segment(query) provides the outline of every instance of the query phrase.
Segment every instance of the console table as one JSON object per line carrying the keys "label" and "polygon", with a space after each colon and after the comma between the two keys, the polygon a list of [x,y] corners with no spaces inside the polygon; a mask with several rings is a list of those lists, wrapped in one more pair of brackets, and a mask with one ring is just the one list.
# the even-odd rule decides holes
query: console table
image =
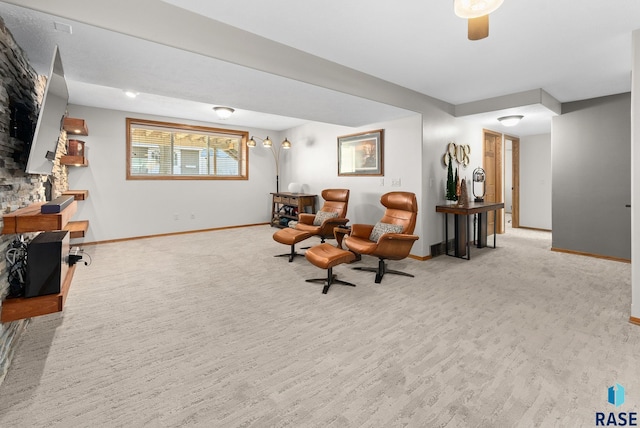
{"label": "console table", "polygon": [[[317,195],[310,194],[283,192],[276,193],[272,193],[272,203],[271,226],[283,228],[288,226],[280,221],[284,218],[287,222],[291,220],[298,221],[298,213],[309,212],[315,215],[316,211],[316,201]],[[291,211],[287,213],[287,207],[291,207]]]}
{"label": "console table", "polygon": [[[478,218],[477,242],[477,248],[482,248],[487,246],[487,219],[489,211],[494,211],[494,216],[497,216],[497,210],[504,208],[504,203],[486,202],[469,202],[468,206],[459,206],[455,204],[436,205],[436,212],[445,213],[445,238],[446,254],[460,258],[465,258],[470,261],[470,247],[468,235],[470,216],[477,214]],[[450,254],[448,246],[448,214],[454,214],[454,253]],[[494,229],[493,249],[496,247],[496,233]]]}

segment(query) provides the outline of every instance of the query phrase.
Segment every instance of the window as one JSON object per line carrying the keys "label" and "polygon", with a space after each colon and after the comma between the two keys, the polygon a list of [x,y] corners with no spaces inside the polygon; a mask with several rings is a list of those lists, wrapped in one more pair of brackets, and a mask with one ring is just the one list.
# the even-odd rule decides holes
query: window
{"label": "window", "polygon": [[143,120],[127,118],[127,179],[223,179],[244,180],[248,179],[248,153],[247,148],[248,132]]}

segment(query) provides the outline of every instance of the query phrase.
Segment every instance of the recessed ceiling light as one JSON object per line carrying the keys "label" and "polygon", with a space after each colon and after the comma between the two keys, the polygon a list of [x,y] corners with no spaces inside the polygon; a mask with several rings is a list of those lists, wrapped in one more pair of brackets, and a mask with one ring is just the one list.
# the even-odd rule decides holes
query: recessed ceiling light
{"label": "recessed ceiling light", "polygon": [[129,90],[125,90],[125,95],[130,98],[136,98],[138,94],[138,92],[133,91]]}

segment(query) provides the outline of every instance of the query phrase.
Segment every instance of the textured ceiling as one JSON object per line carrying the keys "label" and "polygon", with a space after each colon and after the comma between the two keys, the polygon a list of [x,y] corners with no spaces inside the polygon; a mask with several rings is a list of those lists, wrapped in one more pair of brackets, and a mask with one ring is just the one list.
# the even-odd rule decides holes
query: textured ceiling
{"label": "textured ceiling", "polygon": [[[473,43],[466,39],[466,22],[453,14],[451,2],[404,0],[401,8],[392,2],[353,0],[347,2],[334,0],[312,3],[293,0],[251,1],[145,0],[136,3],[147,5],[144,14],[127,14],[127,1],[95,3],[79,2],[75,9],[59,16],[57,3],[33,0],[0,3],[0,14],[38,71],[46,75],[54,44],[59,44],[70,89],[71,103],[212,121],[211,106],[228,104],[239,110],[227,123],[278,130],[285,129],[309,120],[355,126],[407,116],[412,112],[325,88],[320,85],[287,78],[287,52],[291,52],[291,67],[301,51],[456,105],[540,88],[561,102],[565,102],[630,91],[631,31],[640,28],[640,2],[636,0],[605,2],[590,0],[540,0],[527,2],[508,0],[490,18],[490,37]],[[170,31],[152,27],[155,19],[159,23],[169,12],[175,19],[171,30],[203,45],[216,43],[241,53],[257,40],[241,35],[225,40],[197,40],[210,27],[228,25],[274,41],[275,51],[258,52],[251,67],[194,53],[199,50],[169,47],[163,37]],[[505,110],[472,115],[466,118],[488,128],[519,135],[549,132],[551,112],[532,106],[513,107]],[[526,112],[525,120],[516,128],[502,129],[495,119],[501,114]],[[142,94],[133,101],[122,96],[122,89],[134,89]],[[259,71],[277,59],[281,73]],[[72,27],[72,34],[56,30],[54,22]],[[111,12],[119,17],[116,24],[108,19]],[[22,5],[48,12],[37,12]]]}
{"label": "textured ceiling", "polygon": [[454,104],[459,104],[539,88],[543,89],[562,102],[571,101],[630,91],[631,31],[640,28],[640,2],[636,0],[619,0],[608,2],[597,0],[506,0],[500,8],[490,16],[490,36],[484,40],[472,42],[466,39],[466,21],[454,15],[452,1],[405,0],[401,3],[365,0],[306,2],[295,0],[276,0],[268,2],[236,0],[231,8],[225,1],[163,0],[169,3],[262,36]]}

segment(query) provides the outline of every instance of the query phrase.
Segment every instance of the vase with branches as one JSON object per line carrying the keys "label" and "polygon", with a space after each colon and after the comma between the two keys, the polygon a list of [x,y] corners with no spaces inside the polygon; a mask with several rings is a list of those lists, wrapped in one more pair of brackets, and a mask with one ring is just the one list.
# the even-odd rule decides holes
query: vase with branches
{"label": "vase with branches", "polygon": [[446,199],[452,201],[457,201],[456,186],[456,181],[454,177],[452,165],[453,161],[451,154],[448,155],[449,160],[448,165],[447,179],[446,190]]}

